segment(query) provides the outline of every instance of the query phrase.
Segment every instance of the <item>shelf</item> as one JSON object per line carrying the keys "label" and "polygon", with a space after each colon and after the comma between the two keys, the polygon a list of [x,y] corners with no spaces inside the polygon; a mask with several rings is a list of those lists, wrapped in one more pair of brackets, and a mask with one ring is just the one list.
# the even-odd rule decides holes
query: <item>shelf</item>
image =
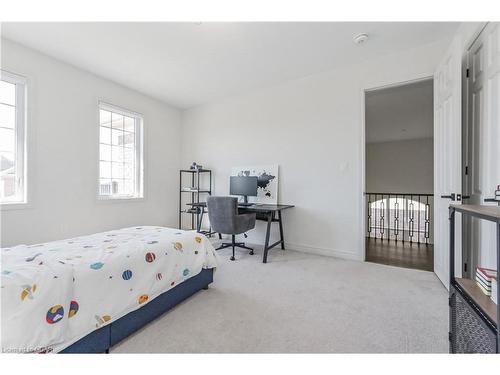
{"label": "shelf", "polygon": [[197,232],[206,236],[210,236],[218,233],[213,231],[207,230],[203,230],[205,229],[201,230],[199,231],[201,232]]}
{"label": "shelf", "polygon": [[189,169],[187,170],[180,170],[180,172],[189,173],[205,173],[210,172],[212,171],[207,169],[193,170]]}
{"label": "shelf", "polygon": [[493,198],[488,198],[484,199],[484,202],[489,203],[497,203],[500,207],[500,200]]}
{"label": "shelf", "polygon": [[449,206],[453,208],[458,212],[467,214],[487,220],[496,222],[500,222],[500,207],[496,206],[476,205],[459,205],[453,204]]}
{"label": "shelf", "polygon": [[198,211],[194,208],[190,209],[181,210],[178,212],[183,213],[193,214],[202,213],[200,212],[196,212]]}
{"label": "shelf", "polygon": [[489,296],[485,295],[473,280],[461,278],[455,278],[455,282],[461,287],[474,302],[488,317],[492,322],[497,322],[497,305],[493,302]]}
{"label": "shelf", "polygon": [[[181,206],[186,203],[186,201],[190,203],[204,201],[206,197],[212,194],[212,171],[208,169],[181,169],[179,177],[179,205]],[[198,207],[193,207],[185,209],[180,208],[179,213],[179,219],[178,226],[180,230],[183,226],[183,214],[187,214],[191,216],[190,220],[191,224],[191,229],[200,229],[206,211]],[[203,186],[208,186],[208,188],[203,188]]]}

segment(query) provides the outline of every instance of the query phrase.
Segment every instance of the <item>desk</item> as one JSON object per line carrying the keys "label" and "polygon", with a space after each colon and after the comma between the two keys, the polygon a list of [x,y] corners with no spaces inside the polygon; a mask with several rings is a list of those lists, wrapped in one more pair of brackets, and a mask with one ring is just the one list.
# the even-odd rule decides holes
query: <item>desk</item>
{"label": "desk", "polygon": [[[251,206],[239,206],[239,211],[246,212],[252,212],[257,214],[257,220],[267,221],[267,226],[265,238],[263,257],[263,263],[267,263],[268,251],[278,245],[281,245],[281,249],[285,250],[285,245],[283,228],[282,217],[282,211],[286,209],[293,208],[293,205],[282,205],[264,204],[260,205],[259,204]],[[280,238],[281,239],[270,245],[269,244],[271,226],[272,222],[278,222],[279,226]],[[276,212],[278,217],[276,219]]]}
{"label": "desk", "polygon": [[[282,217],[282,211],[294,207],[293,205],[256,204],[251,206],[238,206],[239,211],[245,213],[256,213],[257,220],[266,221],[267,225],[265,239],[263,257],[263,263],[267,263],[268,251],[278,245],[281,245],[281,249],[285,250],[285,244]],[[270,238],[271,224],[276,221],[279,225],[280,239],[271,245],[269,243]],[[196,203],[187,204],[196,207],[201,208],[200,212],[201,216],[199,222],[201,226],[203,216],[206,206],[206,202],[202,202]],[[198,231],[201,229],[199,226]]]}

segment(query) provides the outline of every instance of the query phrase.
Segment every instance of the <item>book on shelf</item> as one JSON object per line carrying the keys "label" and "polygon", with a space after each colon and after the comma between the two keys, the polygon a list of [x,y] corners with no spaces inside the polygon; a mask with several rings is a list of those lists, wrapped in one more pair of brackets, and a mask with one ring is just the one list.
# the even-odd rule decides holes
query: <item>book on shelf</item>
{"label": "book on shelf", "polygon": [[497,271],[492,269],[489,269],[481,267],[477,267],[476,272],[477,276],[478,275],[487,281],[491,282],[491,279],[497,277]]}
{"label": "book on shelf", "polygon": [[487,279],[481,274],[477,272],[476,273],[476,280],[478,280],[482,282],[483,284],[488,285],[491,283],[491,279]]}
{"label": "book on shelf", "polygon": [[491,291],[491,283],[485,282],[485,281],[481,279],[476,275],[476,282],[489,292]]}
{"label": "book on shelf", "polygon": [[486,289],[480,282],[476,281],[476,284],[483,293],[488,296],[491,296],[491,291]]}
{"label": "book on shelf", "polygon": [[476,284],[484,294],[493,298],[492,293],[493,295],[493,290],[492,283],[494,280],[496,284],[497,271],[489,269],[482,267],[477,267],[476,270],[475,280]]}

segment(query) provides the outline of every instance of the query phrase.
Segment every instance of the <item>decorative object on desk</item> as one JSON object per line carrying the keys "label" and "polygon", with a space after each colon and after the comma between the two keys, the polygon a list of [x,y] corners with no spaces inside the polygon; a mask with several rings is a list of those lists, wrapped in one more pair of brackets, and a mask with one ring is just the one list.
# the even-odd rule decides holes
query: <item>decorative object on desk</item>
{"label": "decorative object on desk", "polygon": [[191,170],[199,170],[203,169],[202,165],[200,165],[195,162],[194,161],[190,167]]}
{"label": "decorative object on desk", "polygon": [[277,204],[278,200],[278,174],[279,166],[277,164],[273,165],[240,167],[233,167],[231,171],[231,176],[258,176],[258,188],[257,197],[249,197],[249,201],[253,203],[273,204]]}
{"label": "decorative object on desk", "polygon": [[479,267],[477,267],[476,272],[476,283],[484,294],[491,296],[492,292],[492,280],[497,277],[497,273],[495,270]]}

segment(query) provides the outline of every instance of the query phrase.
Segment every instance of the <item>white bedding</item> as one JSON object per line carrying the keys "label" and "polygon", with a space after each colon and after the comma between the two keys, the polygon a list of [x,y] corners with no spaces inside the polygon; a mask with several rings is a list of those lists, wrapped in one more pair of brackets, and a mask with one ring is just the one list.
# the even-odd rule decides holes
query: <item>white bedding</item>
{"label": "white bedding", "polygon": [[216,267],[216,252],[206,237],[195,232],[159,227],[144,226],[128,228],[65,240],[29,246],[22,245],[1,249],[1,296],[2,352],[23,352],[60,351],[91,332],[143,306],[159,295],[187,279],[198,274],[202,269]]}

